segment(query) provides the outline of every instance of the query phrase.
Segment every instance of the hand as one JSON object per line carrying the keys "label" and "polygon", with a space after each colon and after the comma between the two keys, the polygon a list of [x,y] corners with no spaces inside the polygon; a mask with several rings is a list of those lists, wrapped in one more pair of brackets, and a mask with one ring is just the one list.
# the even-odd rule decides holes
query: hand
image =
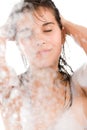
{"label": "hand", "polygon": [[61,14],[60,18],[61,16],[61,20],[63,27],[66,23],[67,21]]}
{"label": "hand", "polygon": [[81,48],[82,47],[86,53],[87,55],[87,27],[86,27],[79,25],[76,24],[69,21],[65,19],[61,16],[61,21],[63,25],[66,35],[67,34],[73,37],[76,42],[77,44],[78,42],[78,46],[79,44]]}

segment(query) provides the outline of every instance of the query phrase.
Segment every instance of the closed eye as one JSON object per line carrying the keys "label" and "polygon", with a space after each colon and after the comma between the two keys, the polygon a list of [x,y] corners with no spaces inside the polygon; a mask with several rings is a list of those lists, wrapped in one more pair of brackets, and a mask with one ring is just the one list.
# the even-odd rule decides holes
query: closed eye
{"label": "closed eye", "polygon": [[44,32],[51,32],[53,30],[49,29],[51,30],[44,30]]}

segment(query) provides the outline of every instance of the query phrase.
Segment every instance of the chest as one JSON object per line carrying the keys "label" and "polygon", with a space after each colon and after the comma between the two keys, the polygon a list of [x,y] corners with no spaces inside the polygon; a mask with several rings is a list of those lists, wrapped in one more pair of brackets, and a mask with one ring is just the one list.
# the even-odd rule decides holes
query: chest
{"label": "chest", "polygon": [[13,90],[8,101],[5,104],[2,110],[4,122],[6,127],[6,130],[16,130],[14,129],[21,130],[75,130],[80,129],[78,130],[83,130],[82,126],[80,126],[80,123],[78,123],[75,115],[73,109],[71,110],[69,109],[66,113],[64,109],[65,105],[65,93],[63,89],[59,89],[59,91],[62,93],[58,94],[58,88],[57,90],[53,88],[49,89],[39,89],[38,87],[38,89],[32,92],[31,93],[26,90],[21,91],[21,92],[17,90]]}
{"label": "chest", "polygon": [[[45,111],[38,111],[38,114],[33,113],[32,110],[32,109],[28,103],[27,105],[25,101],[25,106],[22,107],[20,111],[20,117],[18,120],[17,117],[19,115],[15,115],[18,113],[12,113],[10,117],[6,118],[5,125],[6,129],[3,130],[15,130],[15,128],[19,130],[85,130],[83,129],[87,128],[87,124],[83,125],[82,126],[81,122],[78,122],[77,117],[75,116],[78,116],[74,114],[73,111],[68,111],[64,112],[61,114],[60,115],[56,114],[56,116],[49,115],[52,113],[44,113],[47,111],[43,110]],[[81,118],[83,118],[83,115],[81,115]]]}
{"label": "chest", "polygon": [[[50,108],[49,110],[51,111],[46,110],[46,107],[44,110],[39,108],[36,109],[35,107],[32,112],[32,108],[31,107],[29,112],[27,109],[28,105],[25,109],[24,106],[21,110],[21,120],[22,130],[30,130],[28,129],[35,130],[85,130],[83,129],[87,127],[87,124],[83,124],[81,120],[81,123],[78,119],[78,114],[75,114],[74,111],[70,110],[68,110],[65,112],[63,111],[59,113],[59,111],[55,110],[57,111],[52,112]],[[80,116],[83,121],[84,122],[85,122],[84,115],[82,114],[80,114]]]}
{"label": "chest", "polygon": [[60,93],[58,96],[58,91],[60,91],[60,90],[52,88],[50,89],[49,89],[38,88],[33,91],[27,91],[27,89],[20,90],[16,89],[13,89],[10,94],[9,97],[10,98],[7,98],[3,104],[2,109],[2,115],[6,128],[6,130],[13,130],[17,129],[22,130],[30,130],[28,129],[35,130],[45,130],[55,122],[56,118],[61,112],[63,109],[65,100],[65,96],[60,96],[63,95],[64,95],[64,90],[61,89],[61,95]]}
{"label": "chest", "polygon": [[[34,93],[34,91],[30,93],[30,96],[28,101],[27,99],[29,98],[25,98],[23,102],[23,105],[21,109],[21,119],[23,122],[24,118],[24,116],[27,123],[28,124],[29,124],[29,120],[30,120],[31,124],[30,122],[32,129],[30,130],[48,130],[54,123],[55,125],[56,118],[60,115],[63,110],[65,99],[65,97],[60,95],[58,95],[58,90],[53,90],[53,88],[49,89],[51,90],[47,89],[38,89],[36,92],[36,88]],[[25,122],[22,123],[22,127],[24,127],[27,126],[28,127],[28,125],[26,125],[23,126],[23,124],[25,124]],[[29,128],[24,128],[23,130],[28,130],[30,128],[30,125],[29,126]],[[65,92],[61,91],[62,94]],[[29,113],[26,113],[27,112]]]}

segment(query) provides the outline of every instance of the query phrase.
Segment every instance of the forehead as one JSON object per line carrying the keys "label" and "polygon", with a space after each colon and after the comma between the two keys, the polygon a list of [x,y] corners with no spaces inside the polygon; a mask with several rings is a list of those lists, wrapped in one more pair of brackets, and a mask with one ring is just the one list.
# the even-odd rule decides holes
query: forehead
{"label": "forehead", "polygon": [[27,11],[27,10],[21,14],[21,18],[18,20],[17,25],[17,29],[23,28],[23,26],[30,26],[31,27],[35,25],[38,26],[36,25],[41,26],[45,23],[50,22],[52,22],[57,23],[55,19],[55,15],[54,17],[52,10],[50,9],[45,8],[41,7],[36,10],[32,11]]}
{"label": "forehead", "polygon": [[[53,12],[52,9],[44,7],[39,7],[38,9],[33,12],[34,16],[37,16],[35,17],[40,19],[40,21],[44,21],[45,22],[46,21],[55,20],[55,17]],[[36,19],[35,18],[35,20],[36,20]]]}

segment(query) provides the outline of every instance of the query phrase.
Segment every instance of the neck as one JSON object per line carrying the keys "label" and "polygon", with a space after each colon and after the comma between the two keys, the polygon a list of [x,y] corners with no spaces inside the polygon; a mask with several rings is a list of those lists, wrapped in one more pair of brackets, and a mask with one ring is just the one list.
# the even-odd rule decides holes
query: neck
{"label": "neck", "polygon": [[30,67],[29,69],[30,75],[34,76],[35,78],[35,76],[38,77],[38,76],[43,77],[41,76],[45,77],[47,75],[48,76],[52,74],[52,75],[58,72],[58,68],[49,67],[41,68]]}
{"label": "neck", "polygon": [[[46,68],[48,67],[44,68],[31,68],[30,66],[29,71],[28,75],[29,73],[28,77],[29,75],[30,80],[42,82],[40,83],[44,83],[44,81],[47,85],[47,83],[52,84],[57,77],[58,73],[58,68],[54,68],[50,67]],[[49,81],[49,82],[48,83],[48,81]]]}

